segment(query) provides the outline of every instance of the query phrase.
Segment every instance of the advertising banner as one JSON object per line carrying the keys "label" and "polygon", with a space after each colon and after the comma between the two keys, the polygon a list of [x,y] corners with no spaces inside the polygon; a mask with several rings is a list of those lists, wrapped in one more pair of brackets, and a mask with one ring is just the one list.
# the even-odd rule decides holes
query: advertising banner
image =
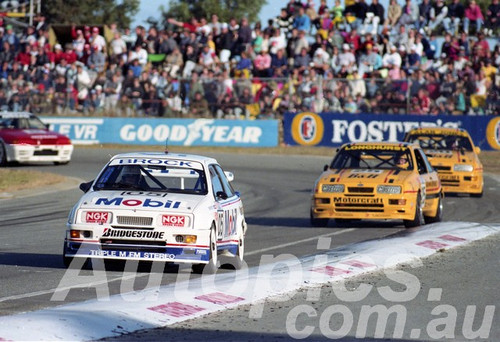
{"label": "advertising banner", "polygon": [[42,121],[50,125],[51,130],[67,135],[76,144],[120,144],[143,145],[196,146],[264,147],[273,147],[278,145],[278,120],[231,120],[197,119],[113,118],[59,117],[41,117]]}
{"label": "advertising banner", "polygon": [[421,115],[371,114],[314,113],[304,112],[302,113],[285,113],[284,120],[284,143],[290,145],[317,146],[330,146],[335,147],[350,142],[389,141],[401,141],[409,130],[416,127],[444,127],[463,128],[468,131],[476,145],[485,150],[500,150],[500,117],[494,116],[451,116],[446,115],[426,116]]}

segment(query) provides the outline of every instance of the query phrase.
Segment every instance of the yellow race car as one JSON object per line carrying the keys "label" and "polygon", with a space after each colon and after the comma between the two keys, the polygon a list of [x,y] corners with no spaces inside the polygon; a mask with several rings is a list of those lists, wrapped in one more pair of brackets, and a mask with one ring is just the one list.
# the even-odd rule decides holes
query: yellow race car
{"label": "yellow race car", "polygon": [[403,143],[351,143],[341,146],[330,165],[325,165],[324,171],[316,181],[313,189],[310,213],[310,221],[313,226],[326,226],[330,219],[335,219],[337,223],[343,223],[351,219],[372,219],[381,220],[390,219],[403,220],[406,227],[414,227],[428,223],[441,221],[443,213],[443,194],[440,181],[437,173],[429,163],[422,149],[417,144]]}
{"label": "yellow race car", "polygon": [[467,193],[474,197],[482,197],[484,185],[483,178],[483,166],[479,159],[480,148],[475,146],[467,131],[463,129],[449,128],[439,128],[422,128],[414,129],[408,132],[405,137],[405,141],[414,143],[417,142],[424,151],[428,158],[433,168],[437,170],[445,193]]}

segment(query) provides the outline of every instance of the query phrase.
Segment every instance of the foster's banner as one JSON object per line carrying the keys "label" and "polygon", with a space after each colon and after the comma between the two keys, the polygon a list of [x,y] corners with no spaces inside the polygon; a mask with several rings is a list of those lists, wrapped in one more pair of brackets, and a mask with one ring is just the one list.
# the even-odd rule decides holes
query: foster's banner
{"label": "foster's banner", "polygon": [[116,118],[94,118],[76,117],[72,118],[56,117],[41,117],[42,121],[49,124],[51,129],[66,135],[76,144],[101,144],[105,143],[143,145],[165,145],[166,143],[170,146],[221,146],[244,147],[273,147],[278,145],[278,120],[226,120],[204,119],[166,119]]}
{"label": "foster's banner", "polygon": [[444,127],[463,128],[468,131],[476,145],[485,150],[500,150],[500,117],[492,116],[455,116],[439,115],[435,116],[382,114],[355,114],[323,113],[317,114],[309,112],[301,113],[285,113],[284,120],[284,142],[289,145],[320,146],[339,146],[345,143],[352,142],[387,141],[401,141],[410,129],[418,127]]}

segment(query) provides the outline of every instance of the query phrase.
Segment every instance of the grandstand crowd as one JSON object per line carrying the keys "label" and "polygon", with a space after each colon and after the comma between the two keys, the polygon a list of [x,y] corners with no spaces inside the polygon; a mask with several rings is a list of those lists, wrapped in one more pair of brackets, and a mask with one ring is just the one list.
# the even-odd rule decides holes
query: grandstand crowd
{"label": "grandstand crowd", "polygon": [[285,111],[474,115],[495,114],[500,106],[500,46],[496,42],[500,19],[500,0],[492,0],[484,13],[474,0],[464,3],[459,0],[406,0],[403,6],[394,0],[385,8],[376,0],[322,1],[317,8],[313,1],[290,0],[284,8],[277,10],[277,16],[266,23],[249,23],[247,18],[233,18],[221,23],[216,13],[209,18],[193,18],[187,23],[170,17],[163,30],[153,27],[122,28],[111,22],[106,29],[110,38],[104,38],[104,27],[70,26],[71,40],[50,44],[49,27],[42,13],[36,16],[33,24],[21,30],[0,19],[0,110],[26,110],[38,113],[95,114],[130,116],[231,118],[280,118]]}

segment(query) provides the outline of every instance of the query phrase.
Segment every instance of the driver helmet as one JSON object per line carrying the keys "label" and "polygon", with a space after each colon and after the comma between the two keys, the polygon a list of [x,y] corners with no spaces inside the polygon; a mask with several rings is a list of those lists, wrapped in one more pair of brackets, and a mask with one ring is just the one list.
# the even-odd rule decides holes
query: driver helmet
{"label": "driver helmet", "polygon": [[140,181],[141,172],[139,168],[134,166],[125,166],[122,172],[121,181],[128,184],[136,184]]}
{"label": "driver helmet", "polygon": [[400,156],[397,162],[397,166],[401,168],[406,169],[409,167],[409,163],[407,158],[404,156]]}

